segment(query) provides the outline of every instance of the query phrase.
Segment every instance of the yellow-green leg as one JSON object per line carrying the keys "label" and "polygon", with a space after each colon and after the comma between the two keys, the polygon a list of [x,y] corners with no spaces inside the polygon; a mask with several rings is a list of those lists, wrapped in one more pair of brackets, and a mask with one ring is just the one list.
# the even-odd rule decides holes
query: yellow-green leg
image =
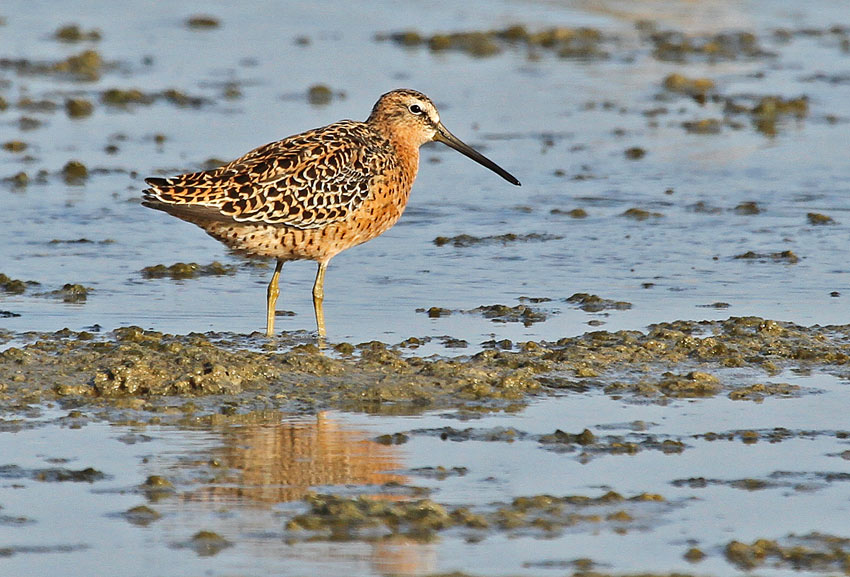
{"label": "yellow-green leg", "polygon": [[314,310],[316,318],[318,335],[322,340],[326,335],[323,308],[324,289],[323,291],[324,278],[328,263],[326,260],[318,263],[318,268],[313,290],[313,298]]}
{"label": "yellow-green leg", "polygon": [[267,337],[273,336],[274,330],[275,310],[276,302],[280,292],[278,284],[280,275],[284,261],[280,260],[277,262],[275,270],[271,280],[268,286],[267,295],[267,328],[266,333]]}

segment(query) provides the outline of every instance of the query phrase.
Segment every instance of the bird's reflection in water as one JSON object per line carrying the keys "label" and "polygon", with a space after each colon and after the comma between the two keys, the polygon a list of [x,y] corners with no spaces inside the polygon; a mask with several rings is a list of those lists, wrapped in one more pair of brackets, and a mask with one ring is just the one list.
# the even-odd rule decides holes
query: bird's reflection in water
{"label": "bird's reflection in water", "polygon": [[311,419],[287,419],[279,413],[254,413],[236,418],[229,417],[226,423],[213,426],[221,431],[222,444],[211,451],[210,461],[219,472],[210,483],[206,483],[186,495],[189,500],[228,501],[240,500],[245,504],[270,504],[298,500],[317,488],[334,485],[379,487],[390,482],[405,484],[407,477],[392,472],[403,468],[399,447],[380,444],[373,440],[374,434],[367,431],[347,428],[323,412]]}
{"label": "bird's reflection in water", "polygon": [[[404,469],[402,447],[375,442],[373,432],[348,427],[322,412],[312,419],[291,419],[278,412],[259,413],[213,418],[212,429],[219,434],[219,444],[193,463],[210,471],[212,475],[193,489],[181,494],[183,506],[193,503],[231,508],[238,503],[239,507],[269,507],[277,503],[301,500],[311,491],[320,491],[326,486],[370,487],[363,492],[377,499],[404,499],[397,494],[382,493],[382,484],[391,483],[408,484],[408,477],[392,472]],[[300,560],[310,563],[317,561],[346,564],[362,563],[382,575],[416,576],[431,574],[437,568],[437,551],[434,543],[426,543],[401,535],[376,540],[328,541],[312,539],[293,547],[280,540],[272,544],[265,540],[257,541],[257,554],[285,556],[296,563]]]}

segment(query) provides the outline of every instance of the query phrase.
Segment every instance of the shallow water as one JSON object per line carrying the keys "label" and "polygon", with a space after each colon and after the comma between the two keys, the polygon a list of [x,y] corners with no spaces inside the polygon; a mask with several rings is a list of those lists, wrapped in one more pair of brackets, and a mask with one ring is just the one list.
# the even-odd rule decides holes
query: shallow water
{"label": "shallow water", "polygon": [[[846,285],[847,208],[843,193],[849,171],[843,142],[850,117],[845,55],[831,37],[797,37],[785,44],[773,40],[773,29],[840,24],[839,13],[829,20],[829,4],[792,11],[769,3],[723,4],[717,10],[754,32],[776,58],[741,59],[713,64],[659,62],[649,56],[647,43],[638,41],[631,15],[618,18],[569,4],[500,3],[486,11],[435,4],[389,13],[376,4],[370,18],[352,19],[342,5],[323,14],[321,24],[305,9],[277,6],[289,16],[268,21],[263,12],[240,12],[223,4],[208,7],[223,23],[217,30],[190,31],[182,23],[186,16],[133,11],[133,3],[118,4],[116,14],[51,6],[49,17],[11,3],[5,10],[5,55],[11,58],[60,58],[79,51],[88,44],[63,45],[49,37],[62,23],[79,21],[84,29],[100,28],[104,39],[93,45],[115,69],[105,71],[97,82],[73,82],[6,72],[8,101],[27,95],[36,100],[73,92],[96,102],[92,117],[71,120],[61,113],[20,112],[13,107],[1,114],[6,134],[30,145],[25,153],[0,155],[2,173],[48,171],[47,183],[3,191],[3,272],[15,279],[40,281],[44,290],[4,297],[3,308],[22,316],[2,321],[12,331],[136,324],[169,332],[261,330],[268,268],[243,268],[231,276],[186,280],[144,279],[139,271],[146,266],[179,262],[243,262],[195,227],[137,205],[143,176],[195,169],[210,157],[230,159],[257,145],[343,117],[364,118],[379,93],[400,85],[418,87],[435,98],[449,127],[520,177],[524,187],[516,188],[443,146],[428,147],[405,218],[386,235],[335,258],[327,278],[326,316],[331,341],[397,340],[449,334],[475,346],[492,335],[518,340],[579,334],[591,317],[560,301],[578,291],[633,303],[633,309],[602,318],[610,328],[638,328],[662,320],[750,314],[809,324],[831,322],[847,308],[843,298],[829,296]],[[552,25],[594,25],[620,38],[608,60],[584,62],[543,55],[532,61],[520,47],[483,60],[455,52],[437,55],[373,40],[374,34],[414,28],[425,32],[503,27],[516,21],[534,29]],[[666,94],[660,81],[672,72],[713,78],[722,94],[809,96],[810,112],[804,120],[784,120],[773,138],[755,131],[745,116],[740,129],[724,128],[719,135],[686,134],[682,121],[721,116],[720,104],[701,107],[686,97]],[[549,320],[529,326],[500,325],[473,315],[432,320],[415,309],[436,306],[459,311],[496,303],[514,306],[520,296],[552,299]],[[285,268],[280,309],[297,313],[279,320],[281,330],[312,330],[312,263],[291,263]],[[122,110],[97,103],[101,90],[110,88],[177,89],[210,101],[200,108],[182,108],[163,101]],[[550,234],[561,238],[539,242],[512,242],[457,248],[432,244],[437,236],[508,234]],[[94,289],[83,306],[37,296],[71,282]],[[71,159],[82,160],[94,174],[81,186],[65,186],[58,172]],[[801,259],[794,265],[733,259],[744,252],[770,253],[791,250]],[[325,106],[311,106],[303,94],[318,82],[346,94]],[[665,215],[638,222],[619,215],[633,206]],[[663,8],[654,15],[661,28],[676,26],[677,3],[669,3],[670,23]],[[821,212],[836,220],[836,226],[810,226],[805,214]],[[44,121],[40,128],[22,132],[15,125],[24,114]],[[738,215],[732,209],[746,201],[758,202],[759,215]],[[225,82],[234,82],[243,94],[233,101],[220,96]],[[712,33],[718,16],[713,12],[691,27]],[[645,158],[630,161],[622,152],[633,145],[647,149]],[[585,220],[550,213],[579,207],[588,211]],[[651,127],[644,112],[661,106],[668,108]],[[840,78],[836,83],[805,80],[817,73]],[[698,307],[720,301],[731,306],[717,311]],[[306,47],[294,45],[300,35],[311,39]],[[93,243],[50,243],[86,238]],[[103,151],[109,143],[119,146],[113,155]],[[693,210],[699,201],[715,212]]]}
{"label": "shallow water", "polygon": [[[218,424],[193,430],[151,426],[140,428],[92,423],[77,428],[56,422],[61,412],[43,412],[44,425],[0,436],[3,459],[27,470],[58,466],[74,470],[92,467],[107,475],[94,483],[50,483],[3,473],[0,494],[4,517],[0,541],[15,552],[2,561],[5,575],[24,574],[34,566],[46,573],[136,575],[142,567],[159,575],[204,574],[283,574],[420,575],[444,571],[463,571],[477,575],[561,575],[576,559],[589,558],[605,571],[698,570],[700,574],[733,575],[738,572],[722,558],[722,545],[734,538],[748,543],[760,537],[815,532],[846,536],[846,440],[835,435],[846,426],[847,384],[821,377],[796,380],[807,387],[802,398],[739,403],[725,398],[675,402],[665,405],[627,403],[596,394],[573,395],[536,402],[519,414],[459,421],[455,412],[408,417],[374,417],[330,411],[311,418],[278,414],[256,415],[252,424],[222,418]],[[612,489],[625,496],[659,492],[666,501],[633,506],[630,522],[584,522],[549,534],[534,530],[494,531],[450,530],[434,541],[399,538],[387,540],[314,541],[282,528],[287,513],[305,509],[299,501],[309,490],[332,490],[350,495],[399,494],[389,483],[422,487],[444,506],[496,507],[522,495],[600,495]],[[557,427],[574,432],[586,427],[596,433],[636,441],[653,436],[682,441],[686,447],[678,454],[649,450],[584,458],[575,452],[557,453],[537,440]],[[744,428],[767,434],[776,427],[789,429],[789,437],[781,442],[704,439],[705,433],[730,433]],[[216,532],[232,545],[211,555],[183,547],[200,529]],[[161,475],[173,482],[178,495],[152,499],[141,486],[150,475]],[[146,502],[162,516],[148,525],[129,522],[122,513]],[[464,441],[443,440],[432,432],[447,426],[482,433]],[[403,445],[383,445],[373,441],[380,435],[401,432],[410,437]],[[695,567],[681,557],[693,545],[709,556]],[[484,440],[484,436],[512,428],[518,433],[517,441]],[[442,477],[422,469],[440,466],[448,470]],[[703,488],[682,481],[695,478],[708,480]],[[749,489],[741,485],[749,479],[764,483]],[[759,574],[787,574],[766,567]],[[59,503],[74,503],[72,515]],[[26,548],[38,545],[48,549],[40,553]],[[5,522],[7,518],[26,517],[19,523]]]}
{"label": "shallow water", "polygon": [[[0,293],[0,327],[13,331],[104,330],[132,324],[172,333],[262,331],[269,267],[248,266],[196,227],[138,205],[144,176],[192,171],[211,158],[229,160],[260,144],[343,118],[364,119],[379,94],[401,85],[421,90],[435,99],[447,127],[522,180],[518,189],[442,145],[423,148],[420,172],[405,216],[388,234],[334,258],[326,280],[325,314],[330,342],[428,340],[416,354],[475,353],[489,340],[553,340],[594,330],[642,329],[654,322],[753,315],[807,325],[848,323],[848,124],[850,120],[850,59],[846,9],[835,2],[536,2],[322,3],[265,3],[252,10],[225,2],[181,4],[179,10],[133,2],[31,3],[8,0],[0,6],[0,59],[52,62],[94,47],[107,63],[97,80],[82,82],[53,74],[25,74],[0,64],[0,94],[10,105],[0,112],[0,144],[17,139],[29,145],[21,154],[0,149],[0,180],[24,170],[33,182],[22,188],[0,181],[0,274],[37,283],[22,294]],[[40,469],[59,457],[73,470],[91,466],[109,476],[94,483],[52,483],[0,476],[0,553],[0,574],[90,572],[135,575],[152,566],[158,574],[421,574],[458,570],[481,575],[554,575],[576,570],[575,558],[592,558],[600,571],[685,571],[722,576],[740,571],[722,555],[726,543],[817,532],[849,537],[845,481],[824,481],[823,473],[847,473],[845,438],[846,379],[789,372],[776,379],[822,391],[758,404],[720,398],[645,404],[589,392],[540,399],[516,414],[491,415],[465,423],[453,412],[409,417],[370,416],[332,411],[320,417],[272,414],[258,424],[134,429],[95,422],[75,429],[56,406],[23,422],[45,425],[0,433],[0,463]],[[438,503],[482,507],[537,493],[598,496],[610,488],[628,497],[645,491],[663,494],[666,506],[636,511],[627,528],[580,524],[558,536],[494,532],[479,540],[454,529],[433,542],[291,541],[282,526],[304,490],[379,494],[393,480],[431,489]],[[426,33],[503,28],[515,23],[538,28],[590,26],[602,30],[607,59],[575,59],[509,45],[498,55],[481,59],[456,51],[438,53],[376,40],[375,35],[413,29]],[[564,431],[628,436],[636,420],[648,424],[642,433],[685,442],[680,454],[601,455],[585,461],[544,449],[535,438],[508,442],[447,441],[419,432],[402,445],[385,447],[372,441],[378,434],[444,427],[513,427],[532,436]],[[774,56],[678,62],[658,61],[634,24],[649,19],[659,27],[698,34],[747,30]],[[757,130],[750,114],[724,115],[723,102],[698,103],[661,85],[672,72],[714,80],[717,94],[751,105],[763,96],[808,97],[804,118],[782,117],[773,133]],[[277,318],[281,331],[312,331],[312,262],[285,266],[278,308],[296,314]],[[146,500],[137,488],[149,475],[163,474],[176,484],[180,497],[156,507],[164,517],[141,528],[118,514]],[[205,100],[201,107],[181,107],[164,99],[120,109],[99,101],[105,88],[135,88],[152,93],[173,88]],[[282,462],[251,491],[207,493],[208,460],[223,459],[238,489],[248,477],[253,446],[257,465]],[[215,262],[237,266],[233,274],[180,280],[144,278],[144,266]],[[531,305],[548,315],[541,323],[495,322],[469,310],[486,304],[518,305],[522,296],[549,300]],[[775,427],[814,432],[777,443],[696,440],[691,435]],[[178,546],[202,528],[217,532],[235,544],[207,557]],[[565,299],[576,292],[631,303],[630,309],[587,313]],[[73,22],[102,31],[101,41],[64,44],[50,37],[59,26]],[[543,240],[436,245],[435,237],[508,235],[551,235]],[[671,484],[694,476],[726,482],[750,478],[777,482],[762,490],[745,490],[722,483],[696,488]],[[84,162],[91,175],[80,184],[66,184],[60,170],[71,159]],[[93,115],[74,120],[62,108],[67,96],[93,101]],[[468,472],[441,480],[409,473],[413,468],[466,466]],[[345,94],[324,105],[310,105],[305,94],[316,83]],[[689,134],[682,122],[726,118],[718,134]],[[91,289],[83,302],[68,302],[50,293],[75,282]],[[197,13],[213,14],[222,25],[212,30],[189,30],[184,20]],[[59,103],[55,111],[29,110],[16,105],[22,97]],[[306,440],[304,459],[284,450],[281,438]],[[696,566],[681,557],[694,544],[708,555]],[[632,207],[660,214],[641,221],[622,215]],[[448,308],[453,314],[433,319],[416,309]],[[833,224],[812,225],[808,212],[830,216]],[[22,116],[42,121],[34,130],[21,128]],[[623,154],[631,146],[646,149],[640,160]],[[577,207],[588,213],[582,220],[562,214]],[[236,99],[223,96],[229,84],[240,90]],[[769,255],[791,250],[798,261]],[[264,485],[296,486],[276,493]],[[749,251],[768,256],[736,260]],[[764,565],[759,574],[785,574]],[[74,517],[61,503],[74,502]]]}

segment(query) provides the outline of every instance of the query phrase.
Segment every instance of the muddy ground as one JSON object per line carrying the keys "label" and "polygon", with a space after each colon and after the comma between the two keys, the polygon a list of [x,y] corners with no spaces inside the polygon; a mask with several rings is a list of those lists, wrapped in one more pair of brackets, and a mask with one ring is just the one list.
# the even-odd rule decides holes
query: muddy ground
{"label": "muddy ground", "polygon": [[[647,331],[596,331],[554,342],[495,343],[488,349],[470,356],[417,358],[409,340],[395,346],[376,341],[356,344],[340,343],[322,348],[311,343],[286,347],[281,341],[254,335],[213,334],[169,335],[128,326],[104,335],[66,330],[50,334],[4,335],[26,344],[8,346],[0,355],[2,402],[10,412],[46,402],[119,408],[129,405],[155,419],[156,406],[187,404],[184,417],[191,418],[217,413],[229,404],[236,412],[261,409],[294,410],[308,406],[315,411],[330,409],[412,413],[436,409],[499,410],[527,403],[530,398],[559,391],[601,390],[608,394],[660,402],[667,398],[699,398],[725,394],[734,399],[759,400],[771,395],[794,396],[800,387],[775,381],[777,375],[789,369],[850,377],[850,325],[807,327],[753,317],[731,318],[725,321],[684,321],[654,325]],[[747,369],[747,384],[729,382],[714,373],[730,368]]]}

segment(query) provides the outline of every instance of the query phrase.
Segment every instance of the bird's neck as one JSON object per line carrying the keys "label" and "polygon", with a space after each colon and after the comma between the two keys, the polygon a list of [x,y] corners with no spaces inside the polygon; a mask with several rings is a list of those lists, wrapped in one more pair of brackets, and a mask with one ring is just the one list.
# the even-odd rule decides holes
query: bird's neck
{"label": "bird's neck", "polygon": [[394,124],[387,119],[373,115],[365,122],[388,141],[394,152],[394,156],[398,161],[403,172],[409,177],[411,182],[417,174],[419,162],[419,148],[421,144],[414,131],[395,130],[388,128]]}
{"label": "bird's neck", "polygon": [[402,168],[410,177],[412,182],[418,172],[419,160],[419,147],[418,143],[407,142],[402,140],[396,142],[391,141],[396,150],[396,156],[400,163]]}

